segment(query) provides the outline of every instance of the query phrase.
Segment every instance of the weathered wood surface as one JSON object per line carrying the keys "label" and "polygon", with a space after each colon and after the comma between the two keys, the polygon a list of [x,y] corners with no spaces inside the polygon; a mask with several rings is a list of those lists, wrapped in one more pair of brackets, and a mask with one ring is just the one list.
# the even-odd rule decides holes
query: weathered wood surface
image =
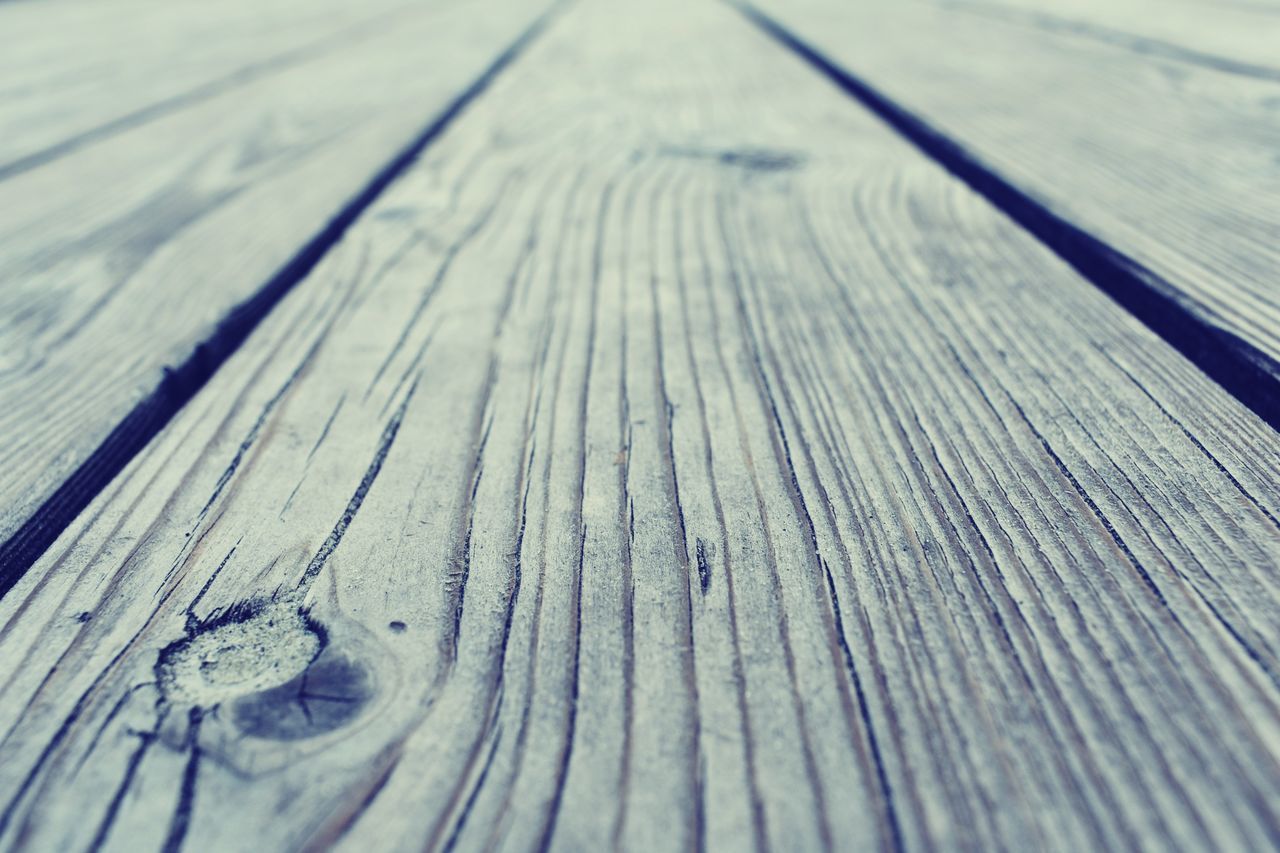
{"label": "weathered wood surface", "polygon": [[0,604],[0,846],[39,849],[535,849],[843,848],[1242,849],[1276,845],[1280,746],[1280,442],[1277,435],[1031,238],[726,7],[661,0],[648,4],[576,3],[391,189]]}
{"label": "weathered wood surface", "polygon": [[45,2],[0,3],[0,179],[36,167],[98,140],[332,50],[383,27],[395,12],[407,12],[405,0],[377,0],[356,4],[332,0],[252,2],[174,3],[161,0],[57,0],[56,5]]}
{"label": "weathered wood surface", "polygon": [[[145,122],[0,182],[0,526],[0,592],[149,436],[185,391],[219,361],[237,333],[285,289],[294,268],[390,163],[475,85],[548,7],[522,0],[445,1],[380,16],[375,26],[349,27],[347,41],[273,68],[244,83],[151,117]],[[158,49],[152,77],[168,73]],[[74,113],[79,100],[52,98]],[[97,61],[115,63],[110,52]]]}
{"label": "weathered wood surface", "polygon": [[1225,72],[1280,81],[1280,53],[1277,49],[1280,6],[1272,2],[1248,0],[1162,0],[1158,4],[1147,0],[1056,0],[1052,4],[1033,0],[924,0],[975,14],[1045,29],[1081,38],[1098,40],[1161,59],[1203,65]]}
{"label": "weathered wood surface", "polygon": [[[1121,279],[1133,273],[1141,284],[1117,283],[1117,292],[1137,289],[1127,303],[1181,344],[1223,383],[1280,426],[1280,304],[1275,275],[1280,266],[1280,75],[1273,73],[1280,54],[1280,6],[1252,3],[1247,28],[1233,4],[1219,16],[1218,4],[1145,4],[1156,32],[1185,31],[1187,45],[1201,45],[1201,33],[1224,33],[1201,51],[1224,50],[1228,41],[1270,45],[1270,70],[1223,67],[1113,39],[1085,38],[1065,26],[1028,26],[1026,16],[981,4],[988,14],[974,14],[974,4],[883,0],[856,3],[762,0],[753,4],[806,43],[1062,219],[1105,244],[1099,264]],[[1090,13],[1070,11],[1103,3],[1042,4],[1041,18],[1089,20]],[[1256,65],[1263,58],[1245,48],[1241,55]]]}

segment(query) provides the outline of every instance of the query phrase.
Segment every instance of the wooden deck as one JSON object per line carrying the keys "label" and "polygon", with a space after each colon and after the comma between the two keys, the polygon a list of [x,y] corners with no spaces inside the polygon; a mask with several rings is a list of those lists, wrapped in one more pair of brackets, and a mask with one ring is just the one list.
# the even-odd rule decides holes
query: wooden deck
{"label": "wooden deck", "polygon": [[0,850],[22,850],[1279,850],[1280,832],[1280,7],[1267,0],[649,0],[234,0],[196,5],[144,0],[0,1]]}

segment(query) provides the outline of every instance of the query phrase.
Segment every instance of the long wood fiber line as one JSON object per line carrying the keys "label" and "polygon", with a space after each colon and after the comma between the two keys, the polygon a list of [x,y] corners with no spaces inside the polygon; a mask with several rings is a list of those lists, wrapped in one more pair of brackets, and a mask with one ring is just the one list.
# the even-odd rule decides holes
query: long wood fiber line
{"label": "long wood fiber line", "polygon": [[1280,437],[1014,224],[721,3],[574,4],[395,184],[0,603],[0,847],[170,849],[956,849],[1242,849],[1274,847],[1280,763]]}
{"label": "long wood fiber line", "polygon": [[8,588],[69,522],[223,360],[253,325],[306,269],[394,171],[487,84],[544,19],[548,6],[503,0],[463,3],[449,0],[381,17],[372,33],[352,28],[349,43],[94,143],[0,184],[0,349],[0,592]]}
{"label": "long wood fiber line", "polygon": [[[1085,38],[1070,27],[1046,25],[1044,17],[1069,17],[1076,3],[1051,4],[1029,19],[1010,10],[963,2],[777,3],[765,1],[743,7],[763,12],[778,35],[887,118],[933,156],[996,202],[1278,429],[1280,425],[1280,304],[1274,284],[1280,261],[1280,166],[1273,155],[1280,145],[1280,77],[1264,68],[1228,68],[1210,58],[1139,49],[1118,39]],[[1254,27],[1204,25],[1205,32],[1250,33],[1269,44],[1280,43],[1280,14],[1259,9],[1249,17]],[[1195,21],[1217,13],[1176,3],[1162,26],[1188,30],[1187,43],[1196,43]]]}

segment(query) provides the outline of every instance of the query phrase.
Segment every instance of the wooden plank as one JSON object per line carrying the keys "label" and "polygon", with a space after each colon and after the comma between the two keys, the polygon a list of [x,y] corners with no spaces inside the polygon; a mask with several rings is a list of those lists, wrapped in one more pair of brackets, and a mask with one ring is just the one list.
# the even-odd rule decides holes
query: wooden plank
{"label": "wooden plank", "polygon": [[366,36],[390,23],[391,13],[406,9],[405,3],[377,2],[354,4],[323,0],[178,4],[149,0],[123,0],[109,4],[87,0],[61,0],[55,3],[0,3],[0,179],[39,165],[94,141],[245,84]]}
{"label": "wooden plank", "polygon": [[1280,60],[1276,48],[1280,25],[1280,5],[1243,0],[1209,3],[1198,0],[1168,0],[1155,5],[1151,0],[1057,0],[1051,5],[1035,0],[926,0],[973,14],[1052,31],[1079,38],[1093,39],[1164,60],[1206,66],[1223,72],[1280,81]]}
{"label": "wooden plank", "polygon": [[0,605],[0,846],[198,849],[757,848],[1254,848],[1275,844],[1280,646],[1280,438],[1044,248],[725,7],[664,1],[576,5],[380,201]]}
{"label": "wooden plank", "polygon": [[[0,182],[0,278],[6,282],[0,296],[0,592],[11,583],[181,403],[282,293],[365,198],[388,165],[420,144],[486,81],[547,7],[513,0],[486,0],[482,3],[439,2],[385,21],[382,31],[292,66]],[[58,4],[31,4],[54,12]]]}
{"label": "wooden plank", "polygon": [[[1280,175],[1274,155],[1280,143],[1279,81],[1170,57],[994,14],[976,15],[962,7],[921,2],[840,4],[814,0],[783,4],[766,0],[754,5],[822,58],[867,102],[879,99],[881,108],[938,157],[977,186],[1063,252],[1130,309],[1275,426],[1280,426],[1280,302],[1275,296],[1274,271],[1280,267]],[[1280,43],[1280,15],[1257,14],[1257,33],[1271,44]],[[1189,25],[1192,16],[1170,16]]]}

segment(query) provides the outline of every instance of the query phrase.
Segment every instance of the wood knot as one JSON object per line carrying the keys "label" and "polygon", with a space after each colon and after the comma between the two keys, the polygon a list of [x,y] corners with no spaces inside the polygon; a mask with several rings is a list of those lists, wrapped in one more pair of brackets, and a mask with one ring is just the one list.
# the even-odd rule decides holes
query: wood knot
{"label": "wood knot", "polygon": [[249,602],[188,628],[188,636],[161,650],[154,670],[167,705],[210,709],[229,704],[233,724],[248,736],[279,740],[294,740],[318,735],[351,722],[372,696],[371,678],[363,665],[329,648],[327,630],[304,609],[287,602]]}
{"label": "wood knot", "polygon": [[372,696],[371,680],[366,669],[357,662],[327,648],[302,674],[274,688],[239,698],[232,705],[232,720],[237,729],[249,736],[277,740],[298,740],[316,736],[342,727],[353,721]]}

